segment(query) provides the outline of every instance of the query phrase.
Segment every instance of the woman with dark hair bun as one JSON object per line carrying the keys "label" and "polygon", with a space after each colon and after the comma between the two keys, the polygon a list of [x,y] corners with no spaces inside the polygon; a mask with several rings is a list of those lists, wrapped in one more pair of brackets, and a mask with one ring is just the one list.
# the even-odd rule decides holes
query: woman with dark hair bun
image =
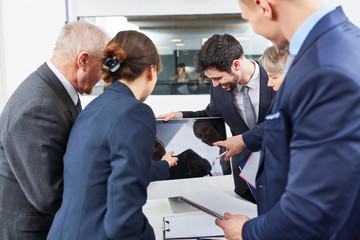
{"label": "woman with dark hair bun", "polygon": [[[124,31],[118,33],[106,47],[102,64],[103,76],[106,86],[104,92],[90,103],[81,113],[77,119],[71,131],[64,160],[64,186],[63,201],[60,209],[56,215],[47,239],[144,239],[148,240],[155,239],[153,230],[141,209],[146,202],[147,194],[146,189],[149,183],[153,178],[153,166],[152,155],[155,143],[156,122],[153,112],[149,106],[143,103],[153,90],[162,67],[160,58],[154,45],[148,37],[141,33],[134,31]],[[176,163],[177,159],[171,156],[171,151],[164,156],[168,161],[158,161],[167,168]]]}

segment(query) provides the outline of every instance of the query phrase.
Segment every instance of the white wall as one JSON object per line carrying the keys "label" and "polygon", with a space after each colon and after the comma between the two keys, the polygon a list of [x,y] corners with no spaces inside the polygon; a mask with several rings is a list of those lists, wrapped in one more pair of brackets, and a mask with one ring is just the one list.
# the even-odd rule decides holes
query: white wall
{"label": "white wall", "polygon": [[[0,46],[1,51],[0,56],[1,80],[1,93],[0,112],[3,108],[5,102],[24,79],[39,66],[51,57],[55,42],[58,34],[65,21],[65,8],[63,0],[33,0],[29,1],[23,0],[1,0],[0,4],[0,38]],[[3,50],[1,48],[3,43]]]}
{"label": "white wall", "polygon": [[[3,109],[4,104],[7,98],[6,88],[5,77],[4,55],[3,33],[3,25],[2,18],[0,17],[0,113],[2,108]],[[2,15],[2,3],[0,0],[0,15],[1,17]]]}
{"label": "white wall", "polygon": [[116,15],[156,15],[191,14],[227,13],[236,13],[240,11],[236,0],[179,0],[130,0],[132,1],[124,0],[69,0],[70,12],[70,18],[75,20],[77,16],[102,16],[109,15],[107,16]]}
{"label": "white wall", "polygon": [[[66,19],[65,10],[65,0],[0,0],[0,111],[9,97],[21,82],[40,65],[51,57],[53,47],[58,34]],[[117,14],[126,15],[152,15],[217,13],[229,13],[240,12],[238,5],[236,0],[184,0],[180,1],[170,0],[134,0],[130,1],[126,0],[69,0],[70,14],[70,19],[76,19],[76,16],[85,15],[113,15]],[[171,110],[192,110],[201,109],[205,107],[209,100],[207,96],[150,96],[147,101],[153,108],[156,115]],[[342,5],[350,20],[354,22],[357,26],[360,26],[360,14],[358,14],[357,0],[322,0],[325,2],[333,2]],[[86,98],[84,102],[90,101],[92,98]]]}

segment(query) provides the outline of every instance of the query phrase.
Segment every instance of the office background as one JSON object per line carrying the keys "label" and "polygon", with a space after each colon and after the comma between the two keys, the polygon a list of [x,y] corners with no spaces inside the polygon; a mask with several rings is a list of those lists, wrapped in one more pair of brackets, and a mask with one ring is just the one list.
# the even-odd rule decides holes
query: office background
{"label": "office background", "polygon": [[[113,16],[120,15],[124,16],[135,15],[143,16],[160,15],[192,15],[241,13],[236,0],[225,0],[221,1],[215,0],[180,0],[176,1],[156,0],[135,0],[131,1],[119,0],[105,0],[101,1],[91,0],[35,0],[31,1],[21,0],[0,0],[0,113],[7,100],[22,81],[40,65],[51,57],[53,48],[60,29],[67,20],[76,20],[78,16]],[[209,102],[209,94],[201,94],[197,95],[151,95],[146,102],[151,106],[156,114],[177,110],[196,110],[204,108]],[[355,0],[322,0],[326,3],[331,2],[337,5],[342,5],[345,12],[352,22],[360,27],[360,17],[358,13],[359,7]],[[94,96],[81,96],[84,104],[92,100]],[[250,50],[255,54],[263,48]]]}

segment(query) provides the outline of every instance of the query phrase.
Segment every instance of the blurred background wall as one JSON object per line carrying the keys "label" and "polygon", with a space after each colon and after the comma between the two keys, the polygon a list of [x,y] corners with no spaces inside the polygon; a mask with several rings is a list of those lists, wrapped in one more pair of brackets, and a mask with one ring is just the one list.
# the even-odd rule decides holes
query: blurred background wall
{"label": "blurred background wall", "polygon": [[[134,0],[130,1],[120,0],[37,0],[0,0],[0,113],[7,100],[22,81],[39,66],[51,57],[55,42],[60,29],[67,20],[75,20],[80,16],[130,15],[161,15],[227,13],[241,13],[236,0],[184,0],[180,1],[168,0]],[[200,95],[150,96],[146,102],[154,109],[155,114],[176,110],[195,110],[204,108],[209,101],[209,95]],[[342,5],[345,12],[353,23],[360,27],[360,16],[356,0],[322,0],[326,3],[331,2],[337,5]],[[84,103],[91,101],[92,97],[84,98]]]}

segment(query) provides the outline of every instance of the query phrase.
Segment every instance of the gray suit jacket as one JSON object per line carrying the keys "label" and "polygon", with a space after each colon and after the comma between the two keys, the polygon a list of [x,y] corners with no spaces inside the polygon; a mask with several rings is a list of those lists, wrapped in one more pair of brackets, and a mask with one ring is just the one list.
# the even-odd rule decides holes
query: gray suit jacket
{"label": "gray suit jacket", "polygon": [[47,64],[43,64],[20,85],[9,100],[0,116],[0,239],[4,240],[11,239],[45,239],[49,230],[54,216],[61,204],[63,187],[63,159],[70,130],[78,114],[76,107],[60,81],[49,68]]}

